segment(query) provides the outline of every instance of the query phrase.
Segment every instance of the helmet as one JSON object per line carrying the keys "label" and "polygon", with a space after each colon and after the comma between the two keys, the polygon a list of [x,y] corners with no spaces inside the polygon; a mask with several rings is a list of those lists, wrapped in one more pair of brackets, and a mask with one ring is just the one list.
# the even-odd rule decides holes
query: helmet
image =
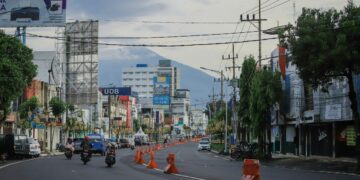
{"label": "helmet", "polygon": [[84,139],[88,141],[90,140],[90,137],[89,136],[85,136],[85,138]]}

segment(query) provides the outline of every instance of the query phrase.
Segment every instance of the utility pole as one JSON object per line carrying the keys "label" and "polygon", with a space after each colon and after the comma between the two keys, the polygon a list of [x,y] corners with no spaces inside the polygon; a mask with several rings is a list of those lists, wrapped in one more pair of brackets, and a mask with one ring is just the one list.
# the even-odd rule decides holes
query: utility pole
{"label": "utility pole", "polygon": [[[214,86],[212,90],[212,95],[207,96],[211,99],[210,100],[212,103],[213,112],[216,112],[216,110],[215,97]],[[210,109],[210,106],[209,107]]]}
{"label": "utility pole", "polygon": [[262,19],[261,16],[261,0],[259,0],[259,6],[258,11],[259,17],[257,20],[254,13],[252,19],[249,18],[249,14],[246,15],[246,19],[243,19],[243,15],[241,13],[240,17],[240,21],[245,22],[249,22],[254,26],[256,27],[256,25],[252,23],[254,22],[258,22],[258,27],[257,25],[258,31],[258,35],[259,41],[258,39],[259,45],[259,58],[258,56],[259,67],[261,67],[262,51],[262,41],[261,37],[262,29],[262,21],[266,21],[268,19]]}
{"label": "utility pole", "polygon": [[262,25],[261,20],[261,0],[259,0],[259,7],[258,11],[259,15],[258,28],[259,44],[259,67],[261,67],[262,52],[261,49],[261,30],[262,32],[261,23]]}
{"label": "utility pole", "polygon": [[222,104],[222,103],[224,99],[224,90],[223,85],[224,81],[228,81],[227,78],[226,80],[224,75],[223,70],[219,71],[203,67],[199,67],[202,69],[213,72],[220,74],[220,76],[221,76],[219,80],[215,78],[214,81],[216,82],[220,81],[221,85],[220,95],[221,99],[221,108],[223,107]]}
{"label": "utility pole", "polygon": [[236,66],[235,60],[238,59],[238,55],[235,56],[235,52],[234,43],[232,45],[232,58],[229,54],[227,58],[222,57],[223,60],[232,60],[233,66],[231,67],[226,67],[226,69],[231,69],[233,72],[233,77],[231,83],[232,87],[233,85],[233,90],[232,107],[233,117],[232,119],[234,131],[234,138],[237,139],[237,133],[238,135],[237,128],[238,124],[237,120],[236,111],[235,105],[236,107],[236,86],[237,88],[236,77],[235,72],[236,68],[240,68],[240,66]]}
{"label": "utility pole", "polygon": [[221,86],[220,93],[221,107],[222,109],[223,105],[222,107],[222,103],[224,100],[224,86],[223,88],[224,81],[226,81],[225,77],[224,76],[223,70],[221,70],[220,73],[221,76],[220,79],[215,79],[216,82],[220,82]]}

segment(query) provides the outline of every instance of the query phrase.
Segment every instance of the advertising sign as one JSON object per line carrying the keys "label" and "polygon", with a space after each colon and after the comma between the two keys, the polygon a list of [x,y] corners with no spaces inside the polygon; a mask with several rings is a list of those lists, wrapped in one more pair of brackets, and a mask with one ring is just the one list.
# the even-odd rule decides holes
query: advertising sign
{"label": "advertising sign", "polygon": [[100,88],[101,91],[103,95],[115,95],[126,96],[130,96],[131,94],[131,88],[129,87],[115,87],[111,88]]}
{"label": "advertising sign", "polygon": [[65,25],[66,17],[66,0],[0,0],[0,27],[32,27],[36,26],[41,27],[56,27]]}
{"label": "advertising sign", "polygon": [[325,114],[325,119],[328,120],[340,120],[341,118],[341,104],[333,104],[329,105],[326,105]]}
{"label": "advertising sign", "polygon": [[156,105],[166,105],[170,104],[170,85],[171,79],[170,81],[170,76],[156,76],[158,77],[154,77],[154,89],[153,104]]}

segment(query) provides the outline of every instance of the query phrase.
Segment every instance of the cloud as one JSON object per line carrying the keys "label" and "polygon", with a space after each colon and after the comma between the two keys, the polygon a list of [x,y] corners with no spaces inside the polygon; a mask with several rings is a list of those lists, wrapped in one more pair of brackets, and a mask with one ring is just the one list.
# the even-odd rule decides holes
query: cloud
{"label": "cloud", "polygon": [[122,19],[122,20],[134,18],[147,15],[152,14],[160,13],[162,11],[166,8],[166,4],[158,2],[155,0],[100,0],[102,1],[96,0],[71,0],[68,6],[69,18],[78,18],[80,14],[88,18],[99,19]]}

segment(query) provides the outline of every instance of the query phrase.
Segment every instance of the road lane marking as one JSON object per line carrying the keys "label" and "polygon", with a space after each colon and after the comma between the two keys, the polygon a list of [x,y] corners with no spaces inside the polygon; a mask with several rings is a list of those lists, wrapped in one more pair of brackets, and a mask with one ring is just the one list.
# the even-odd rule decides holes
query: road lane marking
{"label": "road lane marking", "polygon": [[[190,176],[189,176],[181,174],[177,174],[171,173],[171,175],[178,176],[179,177],[183,177],[188,179],[201,180],[206,180],[201,178]],[[156,169],[156,171],[164,173],[164,170],[158,169],[159,168],[154,168],[155,171]],[[144,165],[146,168],[147,164],[144,163],[141,165]]]}
{"label": "road lane marking", "polygon": [[0,169],[4,169],[4,168],[18,164],[29,161],[36,160],[34,159],[29,159],[27,160],[19,161],[7,164],[6,165],[0,166]]}

